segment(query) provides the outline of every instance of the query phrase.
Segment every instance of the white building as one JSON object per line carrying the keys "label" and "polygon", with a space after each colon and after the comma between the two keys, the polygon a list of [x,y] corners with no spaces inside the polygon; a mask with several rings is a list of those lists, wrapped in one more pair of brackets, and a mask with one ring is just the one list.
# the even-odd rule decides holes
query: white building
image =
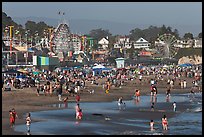
{"label": "white building", "polygon": [[197,48],[202,48],[202,38],[198,38],[200,39],[194,39],[194,46],[192,47]]}
{"label": "white building", "polygon": [[133,42],[134,48],[137,49],[142,49],[140,48],[145,49],[149,49],[150,45],[150,43],[148,41],[141,37],[141,39],[140,37],[137,41]]}
{"label": "white building", "polygon": [[114,48],[121,48],[130,49],[131,48],[130,39],[129,37],[124,36],[120,36],[116,38],[116,43],[114,43]]}
{"label": "white building", "polygon": [[176,44],[174,45],[175,47],[184,48],[188,48],[193,46],[193,41],[195,40],[189,39],[190,40],[186,40],[182,39],[184,40],[177,40]]}
{"label": "white building", "polygon": [[108,46],[109,42],[107,38],[103,38],[97,43],[101,45],[102,49],[104,49],[104,50],[108,48]]}

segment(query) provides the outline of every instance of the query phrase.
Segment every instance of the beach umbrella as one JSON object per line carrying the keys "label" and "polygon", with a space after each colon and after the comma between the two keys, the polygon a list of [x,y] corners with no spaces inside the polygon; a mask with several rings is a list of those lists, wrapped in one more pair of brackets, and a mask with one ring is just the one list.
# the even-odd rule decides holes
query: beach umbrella
{"label": "beach umbrella", "polygon": [[35,74],[33,75],[37,75],[41,72],[35,71],[31,73]]}
{"label": "beach umbrella", "polygon": [[168,66],[166,64],[162,67],[164,68],[168,68]]}
{"label": "beach umbrella", "polygon": [[23,69],[20,69],[16,71],[23,73],[28,74],[28,71],[27,71]]}
{"label": "beach umbrella", "polygon": [[178,65],[180,67],[188,67],[193,65],[189,63],[187,63]]}
{"label": "beach umbrella", "polygon": [[22,78],[22,79],[27,77],[24,75],[19,75],[15,77],[18,78],[16,79]]}
{"label": "beach umbrella", "polygon": [[104,66],[99,64],[99,65],[92,67],[92,69],[99,69],[106,68]]}

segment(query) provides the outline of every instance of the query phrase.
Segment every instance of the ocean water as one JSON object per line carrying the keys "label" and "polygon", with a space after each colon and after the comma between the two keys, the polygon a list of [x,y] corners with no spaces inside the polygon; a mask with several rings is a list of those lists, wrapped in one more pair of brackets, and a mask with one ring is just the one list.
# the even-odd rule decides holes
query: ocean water
{"label": "ocean water", "polygon": [[[182,94],[176,95],[172,94],[170,99],[167,103],[167,101],[164,94],[158,94],[157,99],[155,100],[151,100],[150,96],[141,96],[140,101],[136,103],[135,99],[124,101],[126,105],[125,108],[118,109],[117,101],[109,102],[98,102],[100,103],[90,102],[92,103],[86,102],[80,103],[80,107],[82,108],[83,112],[83,118],[80,122],[75,119],[75,108],[76,103],[60,104],[54,104],[50,106],[54,107],[63,108],[65,109],[34,112],[31,112],[31,119],[42,120],[38,122],[32,122],[31,127],[31,135],[38,135],[42,134],[49,135],[80,135],[84,134],[95,135],[115,135],[113,134],[122,135],[202,135],[202,94],[197,94],[193,95],[187,94]],[[177,102],[177,111],[174,117],[168,118],[169,126],[169,130],[163,132],[161,125],[161,117],[154,119],[155,125],[155,130],[150,132],[149,125],[149,119],[144,118],[140,118],[136,115],[138,112],[142,112],[151,113],[150,108],[151,101],[155,101],[155,112],[157,109],[163,111],[163,107],[169,109],[164,111],[172,112],[172,104],[174,101]],[[26,133],[26,125],[16,125],[14,130]],[[187,103],[187,107],[182,107],[186,109],[180,109],[178,105],[186,105]]]}

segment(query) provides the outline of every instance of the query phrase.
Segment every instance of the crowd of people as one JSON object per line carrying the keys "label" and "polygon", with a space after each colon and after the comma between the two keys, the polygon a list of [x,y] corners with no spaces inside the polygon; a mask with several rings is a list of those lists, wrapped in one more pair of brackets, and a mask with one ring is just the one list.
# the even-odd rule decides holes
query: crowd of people
{"label": "crowd of people", "polygon": [[[189,68],[172,66],[167,68],[159,66],[145,66],[141,67],[140,65],[133,69],[119,69],[101,73],[100,75],[93,75],[92,73],[83,71],[83,69],[63,70],[63,69],[56,71],[42,71],[37,74],[33,74],[32,71],[26,74],[25,78],[17,78],[13,75],[3,74],[3,84],[17,88],[36,87],[36,93],[38,97],[42,94],[46,96],[53,96],[53,94],[58,96],[58,100],[66,102],[68,101],[68,96],[76,96],[76,108],[75,106],[76,114],[76,119],[81,120],[83,116],[82,110],[80,107],[80,98],[79,94],[86,90],[90,92],[90,93],[94,93],[94,90],[86,89],[86,83],[89,82],[98,86],[101,86],[98,81],[98,80],[102,79],[106,81],[102,85],[105,93],[110,93],[112,87],[119,88],[124,85],[129,81],[133,81],[142,83],[142,81],[147,81],[150,85],[150,93],[152,102],[151,105],[151,110],[154,111],[154,108],[157,97],[158,92],[157,87],[158,82],[167,80],[167,85],[166,94],[167,100],[169,99],[171,90],[175,88],[175,82],[178,81],[181,89],[189,88],[186,78],[191,77],[193,78],[191,92],[195,92],[196,90],[201,91],[202,77],[202,66],[193,66]],[[12,128],[15,123],[15,119],[18,115],[13,111],[9,111],[10,115],[10,124]],[[164,130],[169,129],[167,128],[168,122],[166,116],[162,117],[162,125]],[[138,103],[140,101],[141,91],[140,89],[136,89],[134,95]],[[118,101],[118,105],[120,109],[124,108],[125,104],[121,96]],[[27,123],[28,131],[30,134],[30,125],[31,121],[29,113],[26,119]],[[150,129],[153,130],[154,125],[154,121],[151,119],[150,125]],[[176,101],[173,104],[173,110],[176,111]],[[68,95],[62,100],[62,95],[64,93]],[[152,76],[151,79],[144,78],[144,77]]]}

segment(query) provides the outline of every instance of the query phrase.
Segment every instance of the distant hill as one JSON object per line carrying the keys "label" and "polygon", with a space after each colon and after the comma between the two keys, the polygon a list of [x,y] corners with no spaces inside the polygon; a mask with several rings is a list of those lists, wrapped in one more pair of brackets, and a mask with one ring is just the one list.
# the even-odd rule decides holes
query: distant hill
{"label": "distant hill", "polygon": [[[77,33],[88,34],[92,29],[96,29],[101,28],[106,30],[107,29],[114,35],[120,34],[121,35],[128,35],[131,29],[139,28],[142,29],[147,28],[151,25],[161,27],[163,24],[158,25],[152,24],[133,24],[123,23],[113,22],[100,20],[96,20],[78,19],[70,19],[68,20],[70,27],[70,29],[72,33]],[[168,25],[170,24],[165,24],[167,26],[171,26],[173,30],[174,29],[178,29],[180,37],[183,37],[184,34],[188,32],[189,32],[193,33],[194,37],[197,37],[200,32],[202,32],[202,24],[193,26],[194,25],[182,25],[176,24]],[[59,21],[58,19],[55,19],[43,17],[24,17],[26,18],[18,17],[13,17],[13,20],[18,23],[24,26],[27,21],[29,20],[37,22],[43,21],[47,24],[55,27],[58,25]]]}

